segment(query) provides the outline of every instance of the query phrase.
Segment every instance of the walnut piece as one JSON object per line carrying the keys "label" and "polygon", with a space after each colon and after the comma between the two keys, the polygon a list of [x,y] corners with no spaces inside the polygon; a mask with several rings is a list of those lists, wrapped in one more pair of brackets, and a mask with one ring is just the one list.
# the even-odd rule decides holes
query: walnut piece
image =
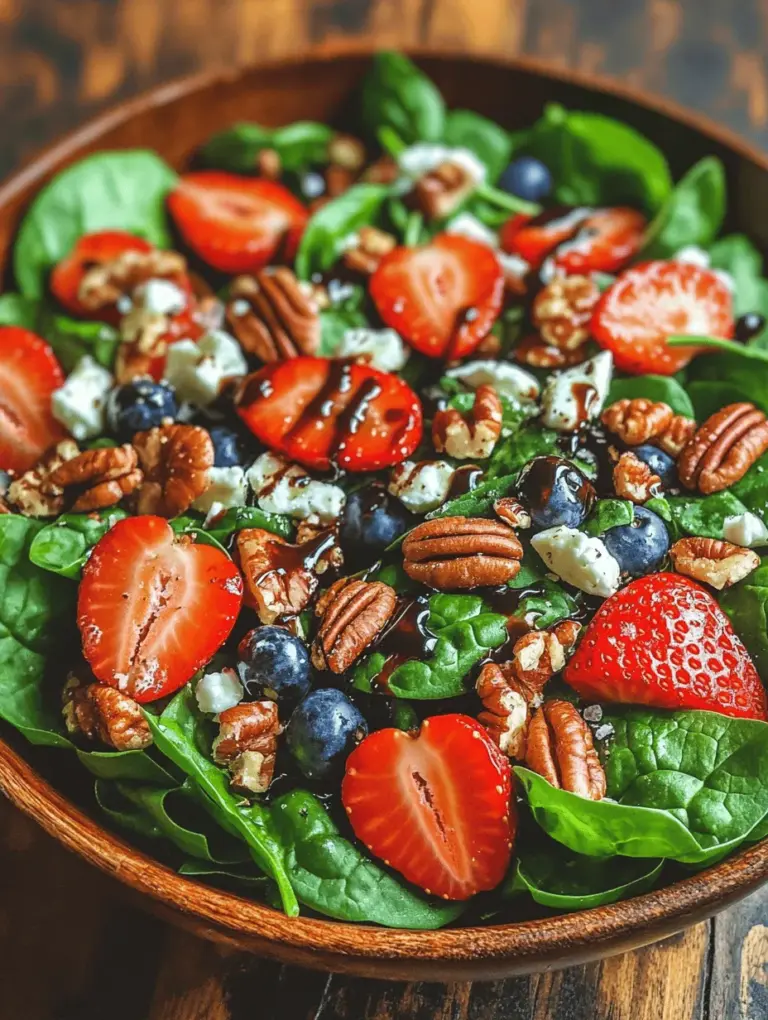
{"label": "walnut piece", "polygon": [[396,237],[376,228],[369,226],[364,226],[357,232],[357,243],[344,252],[342,260],[344,265],[349,269],[367,276],[373,275],[383,257],[393,251],[397,244]]}
{"label": "walnut piece", "polygon": [[455,516],[423,521],[407,535],[402,546],[405,573],[412,579],[438,590],[457,590],[477,587],[503,585],[519,573],[523,549],[512,528],[500,521]]}
{"label": "walnut piece", "polygon": [[637,504],[642,504],[661,492],[661,480],[644,461],[641,461],[633,452],[624,452],[620,457],[613,470],[613,483],[616,494],[619,498],[629,500]]}
{"label": "walnut piece", "polygon": [[414,194],[417,205],[428,221],[444,219],[452,215],[473,190],[476,183],[475,179],[464,166],[450,160],[446,160],[419,178],[414,186]]}
{"label": "walnut piece", "polygon": [[594,309],[600,297],[599,289],[592,279],[586,276],[558,276],[539,291],[532,305],[532,319],[539,332],[544,343],[563,351],[575,350],[584,345],[590,336],[589,326]]}
{"label": "walnut piece", "polygon": [[214,460],[214,449],[209,433],[204,429],[193,425],[169,424],[136,434],[133,440],[144,478],[138,493],[137,508],[139,514],[155,514],[169,518],[184,513],[208,487],[208,474]]}
{"label": "walnut piece", "polygon": [[725,541],[701,537],[686,537],[675,542],[670,550],[670,556],[675,570],[679,573],[710,585],[719,591],[729,587],[746,577],[760,565],[760,557],[753,550],[741,547]]}
{"label": "walnut piece", "polygon": [[666,429],[661,435],[654,437],[653,443],[674,458],[678,457],[684,448],[696,432],[696,424],[694,420],[680,414],[675,414]]}
{"label": "walnut piece", "polygon": [[318,586],[316,565],[321,556],[334,542],[333,530],[325,532],[322,540],[315,539],[301,546],[292,544],[266,530],[254,528],[238,532],[236,543],[237,556],[244,578],[245,602],[255,609],[262,623],[268,624],[285,617],[294,616],[307,608]]}
{"label": "walnut piece", "polygon": [[768,448],[768,422],[765,414],[750,403],[741,402],[729,405],[710,417],[697,431],[684,448],[678,460],[678,471],[681,482],[687,489],[695,489],[706,495],[726,489],[741,479],[751,467]]}
{"label": "walnut piece", "polygon": [[328,158],[330,163],[343,168],[354,173],[361,171],[365,165],[366,159],[366,151],[363,142],[350,134],[338,133],[330,142],[328,148]]}
{"label": "walnut piece", "polygon": [[530,367],[538,368],[555,369],[570,367],[581,363],[586,360],[586,352],[584,346],[564,351],[542,341],[537,334],[535,334],[524,339],[514,350],[514,356],[517,361]]}
{"label": "walnut piece", "polygon": [[501,400],[492,386],[485,384],[478,387],[475,392],[472,410],[465,415],[453,408],[449,408],[435,412],[432,427],[432,437],[435,448],[438,452],[444,452],[457,459],[484,459],[490,456],[497,441],[501,435],[503,412]]}
{"label": "walnut piece", "polygon": [[528,726],[525,759],[526,766],[541,775],[553,786],[593,800],[601,800],[606,794],[606,777],[594,746],[591,731],[574,706],[567,701],[553,700],[546,703],[535,711]]}
{"label": "walnut piece", "polygon": [[381,632],[394,613],[397,600],[396,592],[388,585],[378,581],[369,582],[344,578],[334,584],[325,595],[319,608],[322,614],[322,619],[312,647],[311,656],[313,664],[318,670],[329,670],[338,674],[343,673],[355,662]]}
{"label": "walnut piece", "polygon": [[43,483],[42,490],[57,494],[63,492],[63,506],[75,512],[89,512],[115,505],[138,488],[144,478],[138,467],[138,456],[133,446],[125,443],[122,447],[102,448],[86,451],[62,463],[51,472]]}
{"label": "walnut piece", "polygon": [[127,250],[111,260],[95,264],[84,273],[79,285],[78,300],[87,309],[95,311],[114,305],[123,297],[130,296],[139,285],[151,279],[175,279],[185,274],[187,267],[186,258],[177,252],[157,249],[147,251]]}
{"label": "walnut piece", "polygon": [[631,446],[644,444],[664,434],[674,418],[674,412],[667,404],[640,397],[631,399],[625,398],[614,402],[603,411],[601,419],[606,428],[623,442]]}
{"label": "walnut piece", "polygon": [[91,741],[99,741],[118,750],[141,750],[153,743],[150,729],[140,705],[127,695],[115,688],[99,683],[84,683],[75,675],[70,672],[63,693],[63,715],[68,732],[73,735],[81,735]]}
{"label": "walnut piece", "polygon": [[246,794],[263,794],[269,789],[274,773],[280,727],[276,702],[268,700],[248,702],[242,702],[219,715],[219,732],[213,743],[212,751],[214,762],[229,769],[232,788]]}
{"label": "walnut piece", "polygon": [[65,439],[47,450],[37,465],[13,481],[9,487],[7,497],[9,503],[24,515],[38,517],[50,517],[57,516],[64,510],[64,487],[56,487],[50,481],[50,477],[62,464],[79,456],[79,448],[73,439]]}
{"label": "walnut piece", "polygon": [[266,363],[315,354],[320,344],[320,324],[319,309],[310,289],[301,284],[290,269],[281,266],[264,269],[254,276],[240,276],[233,281],[226,309],[227,319],[243,349]]}

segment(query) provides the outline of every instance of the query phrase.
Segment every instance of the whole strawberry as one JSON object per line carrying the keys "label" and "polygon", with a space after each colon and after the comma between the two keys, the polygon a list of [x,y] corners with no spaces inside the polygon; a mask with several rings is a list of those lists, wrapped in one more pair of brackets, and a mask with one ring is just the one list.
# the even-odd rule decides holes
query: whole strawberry
{"label": "whole strawberry", "polygon": [[746,649],[712,595],[692,580],[672,573],[658,573],[635,580],[607,600],[593,618],[564,673],[564,678],[583,698],[595,701],[642,704],[661,709],[701,709],[728,715],[768,720],[766,693]]}

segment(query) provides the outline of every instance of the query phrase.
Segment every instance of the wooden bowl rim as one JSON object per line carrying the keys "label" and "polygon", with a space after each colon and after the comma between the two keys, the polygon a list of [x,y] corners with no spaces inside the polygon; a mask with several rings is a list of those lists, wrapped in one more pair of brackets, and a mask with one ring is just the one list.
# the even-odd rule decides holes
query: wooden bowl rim
{"label": "wooden bowl rim", "polygon": [[[306,951],[321,953],[331,951],[350,958],[388,960],[424,959],[436,962],[536,957],[552,961],[581,945],[606,945],[644,931],[651,942],[654,929],[663,934],[684,926],[688,918],[715,912],[720,904],[745,894],[768,879],[768,839],[704,871],[663,888],[628,900],[580,912],[520,922],[426,932],[376,927],[332,920],[292,918],[256,902],[186,878],[133,847],[91,819],[38,774],[25,758],[0,738],[0,791],[61,843],[122,882],[185,915],[207,923],[234,943],[244,936]],[[227,71],[204,72],[162,85],[100,114],[49,147],[0,186],[0,210],[40,182],[89,143],[148,108],[163,106],[182,96],[227,83],[249,73],[300,67],[332,60],[370,56],[376,49],[354,43],[320,47],[308,60],[293,57]],[[497,56],[411,47],[405,51],[414,57],[449,63],[456,60],[523,72],[621,98],[686,125],[768,172],[768,156],[732,131],[665,98],[592,74],[555,68],[536,58],[501,59]]]}

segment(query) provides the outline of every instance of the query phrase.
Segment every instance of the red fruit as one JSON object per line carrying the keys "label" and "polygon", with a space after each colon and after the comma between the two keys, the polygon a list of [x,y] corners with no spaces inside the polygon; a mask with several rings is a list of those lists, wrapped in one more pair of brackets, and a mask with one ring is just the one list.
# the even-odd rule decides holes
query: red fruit
{"label": "red fruit", "polygon": [[560,244],[571,238],[592,213],[592,209],[585,207],[567,208],[560,207],[543,212],[535,217],[519,214],[512,217],[502,228],[500,232],[501,247],[505,252],[518,255],[534,268],[538,268],[549,254]]}
{"label": "red fruit", "polygon": [[377,370],[365,364],[338,359],[299,357],[266,366],[243,381],[236,399],[238,413],[252,432],[266,445],[309,468],[324,470],[334,464],[348,471],[377,470],[400,462],[414,451],[422,436],[422,414],[419,399],[407,384],[395,375]]}
{"label": "red fruit", "polygon": [[728,715],[768,720],[766,693],[747,651],[712,595],[695,581],[673,573],[660,573],[637,579],[606,600],[591,621],[564,673],[564,679],[584,698],[591,701],[642,704],[661,709],[702,709]]}
{"label": "red fruit", "polygon": [[689,263],[654,261],[641,264],[626,270],[602,296],[595,310],[591,326],[594,337],[600,346],[613,352],[616,369],[634,374],[673,374],[688,364],[698,351],[697,346],[669,347],[665,341],[669,335],[703,335],[731,338],[734,327],[731,292],[715,273]]}
{"label": "red fruit", "polygon": [[447,899],[462,900],[498,886],[507,871],[516,830],[515,804],[511,797],[511,772],[509,762],[477,721],[465,715],[452,714],[427,718],[417,734],[395,729],[379,730],[363,740],[348,758],[341,791],[343,803],[356,836],[375,854],[419,887]]}
{"label": "red fruit", "polygon": [[20,327],[6,326],[0,328],[0,469],[17,473],[24,472],[35,464],[45,450],[63,437],[65,432],[51,414],[51,394],[64,384],[65,376],[51,346],[31,332]]}
{"label": "red fruit", "polygon": [[469,355],[489,332],[501,310],[504,286],[503,273],[493,251],[487,246],[460,236],[443,234],[433,239],[430,244],[419,247],[399,247],[382,259],[370,282],[370,293],[384,322],[398,332],[415,349],[434,358],[456,359]]}
{"label": "red fruit", "polygon": [[152,702],[179,689],[214,655],[228,637],[237,618],[242,603],[242,578],[232,561],[221,551],[209,545],[191,543],[188,537],[176,538],[167,520],[154,516],[126,518],[114,525],[96,545],[83,571],[78,600],[78,619],[84,654],[98,680],[125,692],[140,703]]}
{"label": "red fruit", "polygon": [[120,315],[114,307],[95,310],[85,308],[79,300],[79,289],[86,271],[94,267],[114,260],[127,251],[147,253],[152,250],[152,245],[142,239],[123,231],[103,231],[85,235],[79,239],[70,254],[54,267],[50,280],[51,291],[60,304],[71,314],[84,318],[92,318],[117,323]]}
{"label": "red fruit", "polygon": [[219,171],[202,171],[184,175],[168,199],[171,215],[188,246],[208,264],[225,273],[254,272],[279,258],[289,262],[294,257],[309,214],[307,209],[281,184],[262,178],[247,178]]}

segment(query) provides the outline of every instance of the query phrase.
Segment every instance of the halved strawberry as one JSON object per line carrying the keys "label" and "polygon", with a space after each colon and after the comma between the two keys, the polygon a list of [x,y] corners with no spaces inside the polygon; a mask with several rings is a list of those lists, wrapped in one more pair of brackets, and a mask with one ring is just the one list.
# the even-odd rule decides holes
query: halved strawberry
{"label": "halved strawberry", "polygon": [[334,464],[348,471],[376,470],[398,463],[410,455],[419,443],[422,433],[422,413],[419,399],[407,384],[396,376],[353,361],[312,357],[299,357],[268,365],[246,378],[240,386],[236,399],[238,413],[252,432],[267,446],[310,468],[325,470]]}
{"label": "halved strawberry", "polygon": [[453,714],[426,718],[417,734],[395,729],[382,729],[365,738],[348,758],[340,795],[355,835],[375,854],[419,887],[447,899],[462,900],[497,886],[507,872],[516,831],[516,814],[511,792],[511,765],[477,721],[465,715]]}
{"label": "halved strawberry", "polygon": [[0,469],[17,473],[24,472],[35,464],[46,449],[65,436],[65,432],[51,414],[51,396],[54,391],[63,385],[65,378],[64,373],[51,347],[32,332],[20,327],[6,326],[0,328]]}
{"label": "halved strawberry", "polygon": [[635,266],[625,271],[602,296],[594,312],[591,326],[593,335],[600,346],[613,352],[615,368],[630,373],[671,375],[687,365],[697,352],[696,346],[671,348],[665,343],[669,335],[704,335],[731,338],[734,328],[732,297],[729,289],[715,273],[689,263],[669,261],[652,261]]}
{"label": "halved strawberry", "polygon": [[262,178],[247,178],[220,171],[201,171],[183,175],[168,200],[170,213],[188,246],[207,263],[222,272],[231,273],[255,272],[278,258],[289,261],[294,257],[309,214],[307,209],[281,184]]}
{"label": "halved strawberry", "polygon": [[663,709],[702,709],[728,715],[768,720],[766,693],[748,653],[723,612],[708,590],[686,577],[668,572],[639,578],[606,600],[593,618],[564,672],[564,680],[586,699],[599,702],[641,704]]}
{"label": "halved strawberry", "polygon": [[54,296],[69,313],[84,318],[95,318],[117,324],[120,314],[114,306],[94,311],[85,307],[80,301],[79,293],[82,280],[88,270],[116,259],[127,251],[150,252],[153,246],[145,240],[123,231],[103,231],[85,235],[79,239],[70,254],[55,266],[50,276],[50,288]]}
{"label": "halved strawberry", "polygon": [[441,234],[422,247],[398,247],[382,259],[370,282],[370,293],[384,322],[398,332],[415,349],[434,358],[456,359],[468,355],[489,332],[501,310],[504,287],[503,273],[496,257],[489,247],[461,236]]}
{"label": "halved strawberry", "polygon": [[242,602],[242,579],[234,563],[222,552],[212,546],[192,543],[187,536],[176,538],[167,520],[154,516],[129,517],[115,524],[96,545],[83,571],[78,600],[78,622],[85,656],[98,680],[125,692],[140,703],[151,702],[180,688],[212,657],[228,637],[237,618]]}

